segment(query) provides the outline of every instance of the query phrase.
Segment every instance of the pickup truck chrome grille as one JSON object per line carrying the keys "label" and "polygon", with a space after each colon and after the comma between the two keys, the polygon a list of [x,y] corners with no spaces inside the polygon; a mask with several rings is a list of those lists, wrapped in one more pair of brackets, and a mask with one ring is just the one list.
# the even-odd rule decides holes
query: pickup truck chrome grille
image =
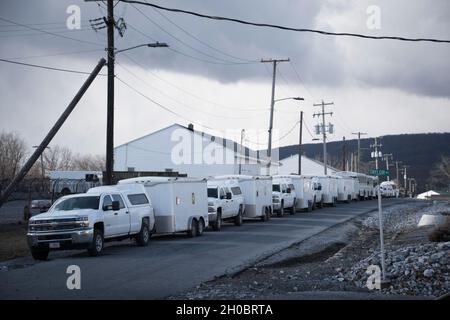
{"label": "pickup truck chrome grille", "polygon": [[59,219],[39,220],[35,221],[34,223],[29,225],[29,231],[40,232],[63,231],[78,229],[82,229],[81,222],[73,218],[67,218],[63,219]]}

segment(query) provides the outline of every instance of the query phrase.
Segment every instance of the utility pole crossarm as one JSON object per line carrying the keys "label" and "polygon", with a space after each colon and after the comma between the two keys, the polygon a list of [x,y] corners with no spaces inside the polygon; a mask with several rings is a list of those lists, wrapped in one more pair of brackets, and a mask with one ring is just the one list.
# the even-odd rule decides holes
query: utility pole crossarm
{"label": "utility pole crossarm", "polygon": [[[327,130],[325,123],[325,116],[328,115],[332,116],[333,112],[325,112],[325,106],[335,105],[334,104],[333,102],[327,103],[326,103],[322,100],[323,101],[319,104],[313,104],[313,106],[320,106],[321,108],[321,112],[319,113],[314,113],[313,117],[318,117],[322,116],[322,127],[323,149],[323,156],[324,170],[324,174],[327,175],[327,157],[326,142],[327,134],[326,136],[327,131],[331,133],[331,124],[329,125]],[[319,131],[318,134],[320,133]]]}

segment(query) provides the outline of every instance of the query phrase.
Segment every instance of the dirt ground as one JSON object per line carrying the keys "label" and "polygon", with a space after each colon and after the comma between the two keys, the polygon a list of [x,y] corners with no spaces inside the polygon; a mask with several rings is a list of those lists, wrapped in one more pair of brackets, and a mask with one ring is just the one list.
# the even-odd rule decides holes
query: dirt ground
{"label": "dirt ground", "polygon": [[10,224],[0,224],[0,262],[8,260],[19,257],[28,256],[30,253],[28,247],[26,238],[27,228],[25,224],[12,223]]}
{"label": "dirt ground", "polygon": [[[388,294],[358,286],[354,281],[349,281],[344,276],[356,263],[374,253],[379,248],[379,231],[367,228],[363,222],[373,213],[353,219],[348,222],[329,229],[322,233],[293,246],[257,263],[251,267],[236,274],[225,276],[198,286],[195,290],[170,298],[177,299],[306,299],[310,298],[315,299],[426,299],[434,297],[419,294]],[[427,233],[420,229],[407,229],[402,232],[388,232],[385,237],[386,249],[392,251],[407,245],[421,245],[429,243]],[[409,210],[408,215],[419,213],[430,204],[414,204]]]}

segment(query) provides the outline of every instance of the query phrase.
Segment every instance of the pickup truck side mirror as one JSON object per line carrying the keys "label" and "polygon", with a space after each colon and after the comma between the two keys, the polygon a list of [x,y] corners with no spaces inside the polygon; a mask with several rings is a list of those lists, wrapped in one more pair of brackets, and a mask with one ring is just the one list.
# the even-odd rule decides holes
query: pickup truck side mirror
{"label": "pickup truck side mirror", "polygon": [[115,211],[120,210],[120,202],[118,201],[113,201],[112,204],[112,210]]}
{"label": "pickup truck side mirror", "polygon": [[226,199],[228,200],[232,199],[232,194],[233,193],[229,192],[227,193],[226,194]]}

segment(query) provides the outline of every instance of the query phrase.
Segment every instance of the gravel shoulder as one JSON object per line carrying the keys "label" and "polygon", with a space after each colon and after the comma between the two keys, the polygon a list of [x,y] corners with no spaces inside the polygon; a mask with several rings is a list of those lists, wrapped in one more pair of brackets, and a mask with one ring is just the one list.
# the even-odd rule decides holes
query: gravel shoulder
{"label": "gravel shoulder", "polygon": [[422,214],[435,210],[450,210],[450,202],[445,202],[436,204],[412,200],[405,204],[394,205],[384,210],[386,255],[387,270],[391,280],[390,285],[381,290],[367,288],[367,266],[380,264],[378,221],[377,211],[357,217],[345,223],[336,226],[260,261],[238,273],[226,276],[204,283],[192,290],[170,298],[173,299],[351,299],[433,299],[450,291],[450,242],[433,243],[428,240],[427,230],[415,228]]}

